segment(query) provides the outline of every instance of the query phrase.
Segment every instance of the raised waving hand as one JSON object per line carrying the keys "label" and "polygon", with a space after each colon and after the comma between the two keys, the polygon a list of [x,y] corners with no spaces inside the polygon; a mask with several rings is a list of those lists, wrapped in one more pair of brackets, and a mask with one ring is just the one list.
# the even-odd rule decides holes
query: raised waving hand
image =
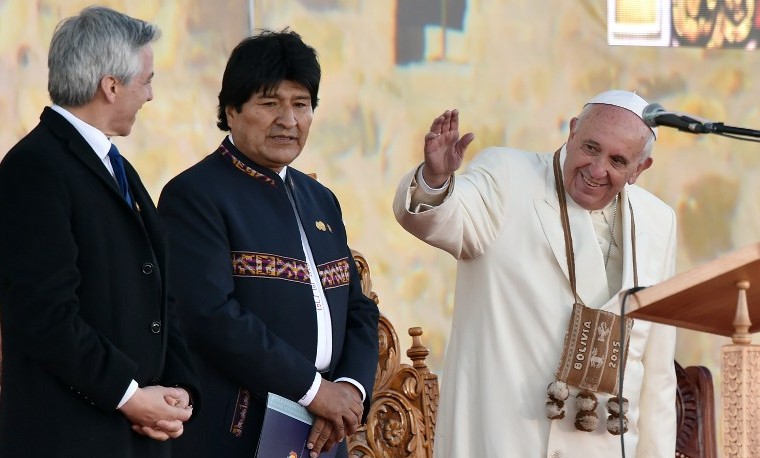
{"label": "raised waving hand", "polygon": [[425,183],[434,188],[440,188],[462,164],[465,151],[474,138],[474,134],[468,133],[460,138],[459,129],[459,114],[458,109],[448,110],[434,119],[431,125],[430,130],[424,137],[424,153],[425,165],[422,172]]}

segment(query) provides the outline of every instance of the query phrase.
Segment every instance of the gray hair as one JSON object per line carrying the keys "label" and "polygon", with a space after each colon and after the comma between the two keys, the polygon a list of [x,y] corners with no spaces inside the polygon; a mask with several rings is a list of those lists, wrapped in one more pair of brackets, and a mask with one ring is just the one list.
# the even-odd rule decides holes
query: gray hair
{"label": "gray hair", "polygon": [[644,146],[641,158],[640,163],[642,163],[647,160],[651,156],[653,149],[655,141],[655,136],[653,132],[648,138],[646,143]]}
{"label": "gray hair", "polygon": [[63,106],[77,107],[86,104],[92,100],[103,77],[110,75],[117,79],[123,84],[128,84],[141,71],[140,52],[143,47],[158,39],[161,32],[156,26],[105,7],[87,7],[79,15],[67,18],[59,23],[52,38],[48,58],[48,92],[53,103]]}
{"label": "gray hair", "polygon": [[[643,147],[641,157],[639,163],[645,162],[652,154],[653,149],[656,138],[653,131],[652,132],[650,127],[650,135],[648,136],[647,141]],[[585,118],[586,115],[596,104],[589,103],[584,106],[581,112],[578,116],[578,122],[576,125],[576,131],[579,126],[581,121]]]}

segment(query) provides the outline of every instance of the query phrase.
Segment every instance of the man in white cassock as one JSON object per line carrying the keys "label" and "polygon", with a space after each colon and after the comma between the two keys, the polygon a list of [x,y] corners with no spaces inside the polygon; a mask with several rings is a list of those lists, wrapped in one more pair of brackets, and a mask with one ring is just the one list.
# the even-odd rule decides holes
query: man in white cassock
{"label": "man in white cassock", "polygon": [[[435,457],[473,457],[477,456],[610,458],[621,455],[620,425],[627,431],[623,436],[626,457],[656,458],[674,457],[676,428],[674,359],[676,329],[629,318],[620,332],[620,292],[655,284],[675,274],[676,224],[674,209],[633,183],[653,163],[651,153],[657,132],[641,119],[647,102],[633,92],[614,90],[596,95],[571,122],[568,140],[553,154],[540,154],[499,147],[488,148],[476,155],[462,173],[454,175],[474,134],[459,135],[459,111],[447,111],[435,118],[424,140],[424,162],[402,178],[392,206],[397,220],[407,231],[431,245],[447,251],[458,260],[454,315],[445,362],[435,441]],[[625,351],[622,399],[618,395],[619,368]]]}

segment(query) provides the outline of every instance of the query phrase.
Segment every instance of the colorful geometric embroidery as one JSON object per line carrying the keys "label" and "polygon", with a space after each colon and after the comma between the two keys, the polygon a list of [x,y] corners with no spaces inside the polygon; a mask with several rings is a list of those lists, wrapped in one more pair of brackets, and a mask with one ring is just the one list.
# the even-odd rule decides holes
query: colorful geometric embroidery
{"label": "colorful geometric embroidery", "polygon": [[277,278],[307,284],[311,284],[308,267],[305,261],[270,254],[246,252],[231,252],[233,271],[233,276]]}
{"label": "colorful geometric embroidery", "polygon": [[275,180],[257,171],[244,163],[238,159],[226,148],[222,143],[217,151],[221,153],[222,156],[228,158],[237,169],[243,172],[255,179],[265,182],[273,186],[277,186]]}
{"label": "colorful geometric embroidery", "polygon": [[[231,255],[233,276],[281,279],[306,284],[311,284],[311,279],[306,261],[275,255],[263,253],[233,251]],[[317,268],[321,283],[324,289],[328,289],[348,285],[350,280],[350,274],[348,258],[343,258],[320,265]]]}
{"label": "colorful geometric embroidery", "polygon": [[318,270],[321,282],[324,289],[328,289],[336,287],[348,285],[350,278],[350,274],[348,258],[343,258],[338,260],[329,262],[322,265],[318,266]]}
{"label": "colorful geometric embroidery", "polygon": [[239,391],[233,415],[232,423],[229,431],[236,437],[241,437],[243,432],[243,428],[247,415],[250,402],[250,392],[244,388],[240,388]]}

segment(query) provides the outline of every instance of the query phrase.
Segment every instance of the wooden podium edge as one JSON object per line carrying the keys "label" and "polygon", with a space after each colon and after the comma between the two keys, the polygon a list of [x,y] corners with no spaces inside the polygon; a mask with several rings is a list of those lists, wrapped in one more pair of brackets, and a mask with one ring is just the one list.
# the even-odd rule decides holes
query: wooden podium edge
{"label": "wooden podium edge", "polygon": [[733,322],[736,313],[739,294],[738,283],[748,282],[746,293],[749,316],[755,323],[750,326],[749,333],[760,332],[760,243],[756,243],[734,251],[717,259],[702,264],[659,283],[631,294],[628,300],[626,313],[630,317],[728,337],[734,334]]}

